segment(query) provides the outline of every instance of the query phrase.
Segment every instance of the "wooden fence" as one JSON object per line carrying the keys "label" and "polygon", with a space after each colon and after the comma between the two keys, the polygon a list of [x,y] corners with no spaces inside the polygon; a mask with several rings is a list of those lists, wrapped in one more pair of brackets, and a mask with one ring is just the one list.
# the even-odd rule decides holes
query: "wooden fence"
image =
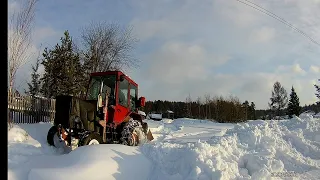
{"label": "wooden fence", "polygon": [[28,123],[51,122],[53,122],[55,113],[55,99],[51,99],[40,97],[24,96],[20,96],[13,93],[8,92],[8,106],[9,120],[10,122],[15,124]]}

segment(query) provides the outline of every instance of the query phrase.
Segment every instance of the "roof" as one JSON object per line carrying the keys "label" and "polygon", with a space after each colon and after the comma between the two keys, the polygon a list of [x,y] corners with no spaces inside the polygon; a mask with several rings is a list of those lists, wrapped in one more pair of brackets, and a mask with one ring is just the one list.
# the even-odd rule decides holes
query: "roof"
{"label": "roof", "polygon": [[113,75],[124,75],[127,80],[132,84],[136,86],[138,86],[138,84],[132,79],[131,78],[131,77],[127,75],[123,72],[122,71],[112,70],[113,71],[98,72],[94,72],[89,75],[92,76],[98,76]]}

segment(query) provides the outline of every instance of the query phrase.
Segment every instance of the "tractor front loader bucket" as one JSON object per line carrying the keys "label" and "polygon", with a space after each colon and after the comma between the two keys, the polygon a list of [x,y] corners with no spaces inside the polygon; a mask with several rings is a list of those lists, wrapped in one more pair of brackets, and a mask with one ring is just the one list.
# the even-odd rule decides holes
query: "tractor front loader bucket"
{"label": "tractor front loader bucket", "polygon": [[152,141],[154,138],[150,130],[150,128],[147,133],[147,137],[148,141]]}

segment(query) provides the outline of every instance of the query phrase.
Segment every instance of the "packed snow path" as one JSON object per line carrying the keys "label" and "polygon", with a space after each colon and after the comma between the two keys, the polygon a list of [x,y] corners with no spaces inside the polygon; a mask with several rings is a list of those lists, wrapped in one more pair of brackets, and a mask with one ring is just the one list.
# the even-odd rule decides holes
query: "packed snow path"
{"label": "packed snow path", "polygon": [[138,147],[129,147],[121,145],[104,145],[81,147],[67,154],[46,144],[46,134],[51,124],[28,124],[16,126],[8,132],[8,174],[9,180],[72,179],[141,179],[160,180],[164,179],[173,180],[198,179],[202,180],[211,179],[274,179],[271,177],[276,175],[275,179],[303,179],[320,179],[320,119],[314,118],[307,114],[289,120],[275,121],[265,121],[259,120],[236,124],[222,124],[201,120],[184,119],[155,121],[149,120],[148,124],[155,137],[154,141]]}

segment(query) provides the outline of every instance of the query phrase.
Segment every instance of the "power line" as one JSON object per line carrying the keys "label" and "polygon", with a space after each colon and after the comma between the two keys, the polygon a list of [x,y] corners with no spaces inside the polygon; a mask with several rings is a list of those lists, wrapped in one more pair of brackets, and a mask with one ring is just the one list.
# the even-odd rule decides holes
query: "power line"
{"label": "power line", "polygon": [[299,29],[284,19],[280,17],[266,9],[250,1],[246,0],[240,1],[242,0],[236,0],[239,2],[244,4],[261,12],[273,18],[290,27],[295,31],[299,33],[312,42],[317,45],[320,46],[320,43],[319,43],[315,40],[309,36],[304,32]]}

